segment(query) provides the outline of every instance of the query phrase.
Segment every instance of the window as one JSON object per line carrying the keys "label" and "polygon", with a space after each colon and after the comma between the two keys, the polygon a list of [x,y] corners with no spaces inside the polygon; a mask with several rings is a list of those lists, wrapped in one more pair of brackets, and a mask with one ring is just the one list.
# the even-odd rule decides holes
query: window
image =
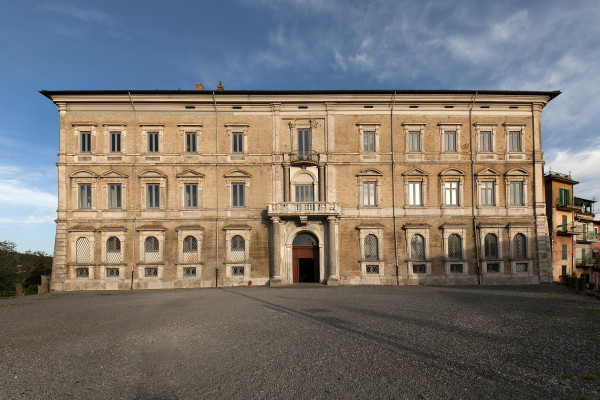
{"label": "window", "polygon": [[483,152],[491,152],[493,151],[492,142],[492,131],[481,131],[480,134],[480,151]]}
{"label": "window", "polygon": [[76,268],[76,277],[79,278],[85,278],[89,277],[89,268]]}
{"label": "window", "polygon": [[79,237],[76,242],[76,263],[91,263],[91,248],[89,239],[85,237]]}
{"label": "window", "polygon": [[527,248],[526,239],[525,235],[521,233],[517,233],[513,239],[513,257],[516,259],[527,259]]}
{"label": "window", "polygon": [[310,159],[311,145],[310,130],[298,130],[298,160],[306,160]]}
{"label": "window", "polygon": [[314,202],[314,186],[310,184],[296,184],[295,187],[295,196],[296,202]]}
{"label": "window", "polygon": [[377,205],[376,198],[376,182],[363,182],[363,206],[375,206]]}
{"label": "window", "polygon": [[363,134],[363,151],[366,152],[375,152],[375,132],[373,131],[364,131]]}
{"label": "window", "polygon": [[92,207],[92,188],[91,184],[79,184],[79,208],[82,209],[88,209]]}
{"label": "window", "polygon": [[559,204],[562,206],[566,206],[571,204],[571,201],[570,190],[561,188],[560,190],[559,188]]}
{"label": "window", "polygon": [[80,151],[83,152],[91,152],[91,131],[81,131],[80,134]]}
{"label": "window", "polygon": [[500,271],[500,264],[498,263],[487,263],[487,268],[486,268],[488,273],[499,273]]}
{"label": "window", "polygon": [[148,184],[147,187],[147,208],[160,208],[160,185],[158,184]]}
{"label": "window", "polygon": [[148,152],[151,153],[157,153],[159,150],[159,132],[148,132]]}
{"label": "window", "polygon": [[568,254],[568,246],[566,244],[562,244],[562,260],[567,260]]}
{"label": "window", "polygon": [[185,208],[197,208],[198,206],[198,185],[196,184],[185,184],[184,203]]}
{"label": "window", "polygon": [[112,277],[118,278],[120,273],[119,272],[119,268],[106,268],[106,276],[107,278]]}
{"label": "window", "polygon": [[523,192],[523,182],[510,182],[510,205],[515,206],[520,206],[524,205]]}
{"label": "window", "polygon": [[110,152],[115,153],[120,153],[121,151],[121,132],[119,131],[111,131],[110,134]]}
{"label": "window", "polygon": [[421,206],[422,204],[422,182],[409,182],[408,186],[409,192],[409,205],[416,206]]}
{"label": "window", "polygon": [[197,139],[196,132],[194,131],[186,131],[185,134],[186,141],[185,144],[185,151],[188,153],[196,153],[197,151]]}
{"label": "window", "polygon": [[413,264],[412,269],[413,274],[425,274],[427,271],[427,264]]}
{"label": "window", "polygon": [[509,147],[510,151],[514,151],[518,152],[522,151],[521,140],[521,131],[509,131]]}
{"label": "window", "polygon": [[121,190],[122,188],[121,184],[109,184],[108,187],[108,205],[110,209],[119,209],[122,207],[121,198]]}
{"label": "window", "polygon": [[155,262],[159,262],[160,260],[159,246],[159,242],[157,238],[153,236],[150,236],[145,239],[144,246],[144,259],[146,263]]}
{"label": "window", "polygon": [[568,219],[566,215],[563,215],[562,218],[562,230],[566,232],[568,228]]}
{"label": "window", "polygon": [[233,266],[231,269],[231,275],[234,276],[244,276],[245,274],[245,267],[243,266]]}
{"label": "window", "polygon": [[371,275],[379,275],[380,272],[379,265],[366,265],[366,274]]}
{"label": "window", "polygon": [[491,206],[495,205],[495,203],[494,182],[490,181],[485,181],[481,182],[481,204],[484,206]]}
{"label": "window", "polygon": [[232,152],[235,153],[242,153],[244,152],[243,147],[243,132],[233,132],[232,135]]}
{"label": "window", "polygon": [[456,131],[444,131],[444,151],[451,152],[456,152],[457,148]]}
{"label": "window", "polygon": [[494,234],[490,233],[485,236],[484,243],[484,251],[485,259],[499,259],[498,244],[498,237]]}
{"label": "window", "polygon": [[[425,240],[423,236],[419,234],[417,234],[412,237],[411,242],[411,260],[416,261],[423,261],[426,259],[425,252]],[[422,272],[425,273],[425,271]],[[414,270],[414,265],[413,268]]]}
{"label": "window", "polygon": [[118,238],[113,236],[108,239],[106,243],[106,259],[107,263],[115,264],[116,263],[121,263],[121,243]]}
{"label": "window", "polygon": [[421,150],[421,139],[420,141],[421,132],[419,131],[409,131],[408,135],[409,141],[409,151],[412,152],[420,152]]}
{"label": "window", "polygon": [[231,254],[230,252],[231,261],[237,262],[241,261],[245,261],[246,256],[245,255],[245,241],[243,237],[239,235],[234,235],[231,240]]}
{"label": "window", "polygon": [[462,274],[464,270],[463,269],[463,264],[450,264],[450,273]]}
{"label": "window", "polygon": [[364,246],[365,260],[379,260],[378,251],[378,240],[376,236],[372,234],[370,234],[365,237],[364,242]]}
{"label": "window", "polygon": [[230,186],[232,186],[232,206],[235,207],[245,207],[245,187],[244,183],[234,183]]}
{"label": "window", "polygon": [[183,242],[183,252],[184,262],[196,262],[198,259],[198,243],[196,238],[192,236],[187,236]]}
{"label": "window", "polygon": [[152,267],[150,268],[145,268],[145,277],[157,277],[158,275],[158,268]]}
{"label": "window", "polygon": [[458,193],[458,182],[445,182],[444,186],[445,188],[445,205],[448,205],[455,206],[459,204]]}
{"label": "window", "polygon": [[183,274],[184,276],[188,276],[195,277],[196,275],[196,267],[187,267],[183,268]]}
{"label": "window", "polygon": [[462,259],[462,241],[461,237],[457,234],[451,234],[448,239],[448,258],[457,260]]}

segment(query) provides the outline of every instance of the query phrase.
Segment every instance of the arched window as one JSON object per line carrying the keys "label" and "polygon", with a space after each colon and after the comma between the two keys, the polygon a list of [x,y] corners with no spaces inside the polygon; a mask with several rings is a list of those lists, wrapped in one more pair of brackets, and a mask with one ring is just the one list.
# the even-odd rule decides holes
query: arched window
{"label": "arched window", "polygon": [[145,262],[159,262],[160,260],[159,246],[159,242],[157,238],[152,236],[146,238],[144,246],[145,254]]}
{"label": "arched window", "polygon": [[365,237],[364,242],[364,251],[366,260],[379,260],[378,249],[378,240],[376,236],[372,234],[370,234]]}
{"label": "arched window", "polygon": [[451,234],[448,239],[448,259],[462,259],[462,240],[460,235],[456,234]]}
{"label": "arched window", "polygon": [[513,255],[515,259],[523,259],[527,258],[527,249],[526,238],[524,234],[520,233],[519,233],[514,236],[513,243]]}
{"label": "arched window", "polygon": [[425,252],[425,241],[423,235],[417,234],[412,237],[411,242],[411,259],[417,261],[423,261],[426,259]]}
{"label": "arched window", "polygon": [[106,255],[107,263],[121,263],[121,243],[118,238],[113,236],[108,239],[106,243]]}
{"label": "arched window", "polygon": [[243,237],[239,235],[234,235],[231,240],[231,260],[236,262],[241,261],[245,261],[245,241]]}
{"label": "arched window", "polygon": [[89,239],[84,237],[79,237],[76,242],[76,263],[91,263],[91,252]]}
{"label": "arched window", "polygon": [[183,242],[183,252],[184,262],[193,262],[197,261],[198,257],[198,246],[197,239],[192,236],[186,236]]}
{"label": "arched window", "polygon": [[498,238],[494,233],[490,233],[485,236],[484,245],[484,253],[486,259],[499,259],[498,244]]}

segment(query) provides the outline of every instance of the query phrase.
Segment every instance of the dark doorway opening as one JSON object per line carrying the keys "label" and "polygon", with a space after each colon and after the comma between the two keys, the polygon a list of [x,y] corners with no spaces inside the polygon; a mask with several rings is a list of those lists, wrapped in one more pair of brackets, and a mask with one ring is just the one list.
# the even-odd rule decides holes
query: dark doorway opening
{"label": "dark doorway opening", "polygon": [[299,282],[315,282],[315,278],[314,259],[312,258],[299,258]]}
{"label": "dark doorway opening", "polygon": [[319,268],[319,251],[318,240],[311,234],[305,232],[298,234],[294,240],[292,249],[293,265],[293,283],[304,282],[314,282],[318,283],[320,279]]}

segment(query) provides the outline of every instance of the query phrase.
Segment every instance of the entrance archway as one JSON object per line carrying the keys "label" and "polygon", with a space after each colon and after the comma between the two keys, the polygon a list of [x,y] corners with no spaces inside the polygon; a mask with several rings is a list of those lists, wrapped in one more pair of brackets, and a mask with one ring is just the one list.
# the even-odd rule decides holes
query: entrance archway
{"label": "entrance archway", "polygon": [[319,265],[319,253],[318,238],[307,232],[299,232],[293,240],[292,247],[293,283],[304,282],[320,282]]}

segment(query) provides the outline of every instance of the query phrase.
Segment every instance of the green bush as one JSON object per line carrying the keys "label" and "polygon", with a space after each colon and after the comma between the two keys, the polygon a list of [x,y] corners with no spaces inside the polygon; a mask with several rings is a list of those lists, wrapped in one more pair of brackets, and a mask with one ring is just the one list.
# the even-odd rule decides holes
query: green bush
{"label": "green bush", "polygon": [[16,291],[14,290],[6,290],[4,291],[0,291],[0,297],[11,297],[16,296]]}

